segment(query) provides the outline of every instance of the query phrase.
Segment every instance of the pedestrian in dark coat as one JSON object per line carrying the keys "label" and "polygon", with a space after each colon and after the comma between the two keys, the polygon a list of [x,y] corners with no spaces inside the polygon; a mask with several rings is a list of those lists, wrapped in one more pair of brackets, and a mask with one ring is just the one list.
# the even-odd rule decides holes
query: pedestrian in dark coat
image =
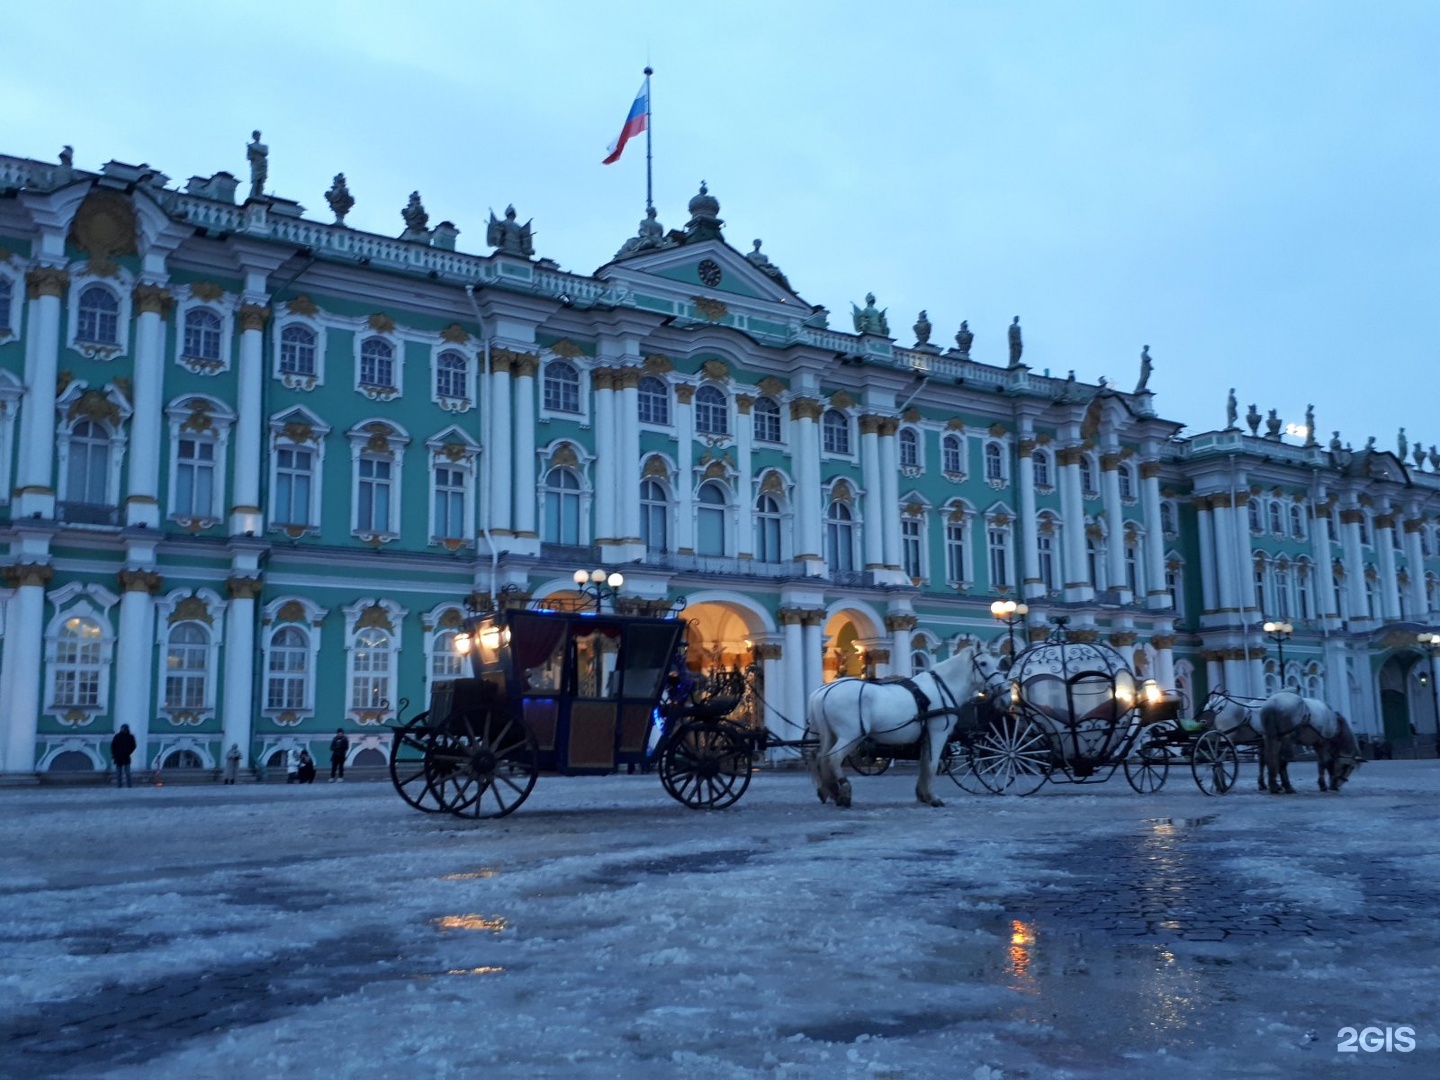
{"label": "pedestrian in dark coat", "polygon": [[116,772],[117,786],[124,788],[131,787],[131,761],[138,745],[127,724],[122,724],[120,730],[112,739],[110,746],[111,753]]}
{"label": "pedestrian in dark coat", "polygon": [[349,747],[349,740],[342,728],[337,728],[336,734],[330,743],[331,765],[331,771],[330,782],[344,782],[344,766]]}
{"label": "pedestrian in dark coat", "polygon": [[298,783],[305,784],[313,783],[317,773],[315,762],[307,750],[302,750],[300,754],[298,775]]}

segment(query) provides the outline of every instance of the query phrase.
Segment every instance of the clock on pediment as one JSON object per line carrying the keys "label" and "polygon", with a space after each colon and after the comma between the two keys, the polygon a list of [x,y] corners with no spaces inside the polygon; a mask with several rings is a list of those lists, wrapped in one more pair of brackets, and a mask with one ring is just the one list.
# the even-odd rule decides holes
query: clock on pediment
{"label": "clock on pediment", "polygon": [[722,269],[716,262],[710,259],[704,259],[698,265],[698,275],[701,282],[708,287],[715,287],[719,285],[723,277]]}

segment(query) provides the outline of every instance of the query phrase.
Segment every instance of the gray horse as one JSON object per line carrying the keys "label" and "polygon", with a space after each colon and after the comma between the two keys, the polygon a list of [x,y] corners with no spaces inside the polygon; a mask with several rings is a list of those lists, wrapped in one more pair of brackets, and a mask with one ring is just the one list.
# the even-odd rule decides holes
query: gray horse
{"label": "gray horse", "polygon": [[1293,745],[1314,747],[1317,757],[1318,784],[1321,791],[1338,792],[1361,762],[1355,734],[1343,716],[1318,699],[1306,698],[1290,691],[1281,691],[1270,696],[1260,707],[1260,721],[1264,736],[1264,755],[1269,774],[1269,789],[1272,794],[1295,793],[1288,776],[1288,762]]}
{"label": "gray horse", "polygon": [[[1238,697],[1227,693],[1222,688],[1211,691],[1195,719],[1223,734],[1238,747],[1247,746],[1263,747],[1264,734],[1260,722],[1259,711],[1264,699]],[[1259,763],[1257,775],[1258,790],[1263,792],[1267,789],[1266,762],[1264,754],[1256,755]]]}

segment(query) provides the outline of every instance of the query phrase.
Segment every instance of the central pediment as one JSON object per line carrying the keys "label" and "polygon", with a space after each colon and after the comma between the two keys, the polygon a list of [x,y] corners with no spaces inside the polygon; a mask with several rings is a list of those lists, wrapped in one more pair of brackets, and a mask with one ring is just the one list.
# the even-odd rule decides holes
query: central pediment
{"label": "central pediment", "polygon": [[598,269],[595,277],[608,281],[620,281],[654,290],[663,282],[673,283],[673,292],[689,297],[700,291],[710,296],[726,294],[808,310],[808,305],[789,288],[782,275],[767,274],[722,240],[707,240],[697,243],[691,242],[639,253],[617,260]]}

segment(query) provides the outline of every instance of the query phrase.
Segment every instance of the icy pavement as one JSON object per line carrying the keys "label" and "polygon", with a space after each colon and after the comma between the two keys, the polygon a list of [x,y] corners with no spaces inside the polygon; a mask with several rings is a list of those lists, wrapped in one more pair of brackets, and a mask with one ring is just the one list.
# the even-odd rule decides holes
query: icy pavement
{"label": "icy pavement", "polygon": [[[1301,794],[1274,798],[1245,786],[1225,798],[1205,798],[1178,772],[1158,794],[1136,796],[1118,775],[1104,786],[1048,787],[1028,799],[968,796],[943,780],[944,809],[915,806],[911,772],[855,779],[855,810],[819,805],[802,774],[762,772],[734,810],[700,815],[669,800],[654,776],[541,780],[514,817],[477,824],[411,811],[383,784],[0,791],[0,1076],[200,1080],[323,1078],[709,1078],[1013,1080],[1021,1078],[1440,1076],[1440,813],[1440,762],[1370,762],[1340,796],[1315,792],[1311,765],[1294,767]],[[1401,1027],[1414,1028],[1415,1050],[1402,1051]]]}

